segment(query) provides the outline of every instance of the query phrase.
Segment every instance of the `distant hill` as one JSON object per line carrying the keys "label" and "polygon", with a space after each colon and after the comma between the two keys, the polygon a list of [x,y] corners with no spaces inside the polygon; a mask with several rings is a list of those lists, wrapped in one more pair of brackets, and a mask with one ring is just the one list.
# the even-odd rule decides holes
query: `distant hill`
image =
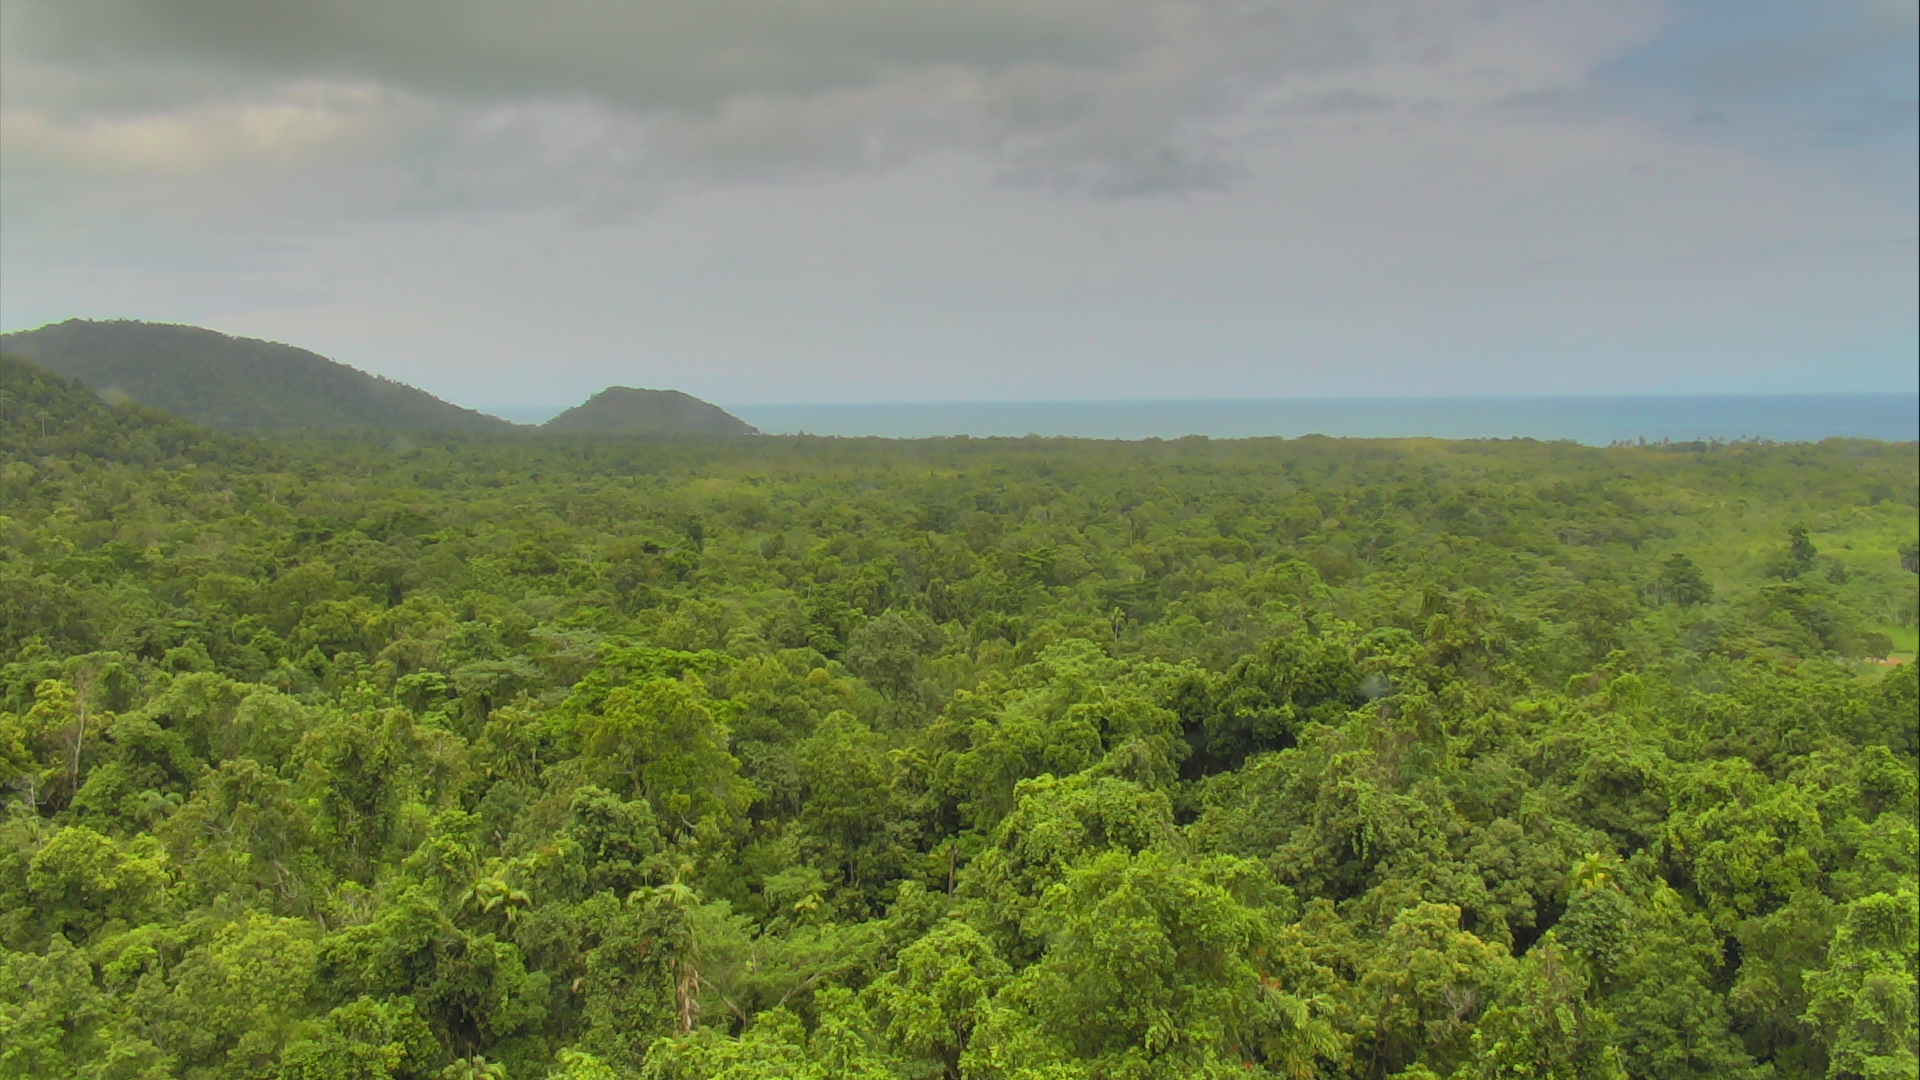
{"label": "distant hill", "polygon": [[558,415],[541,426],[542,432],[678,436],[738,436],[759,434],[758,430],[718,407],[678,391],[609,387],[580,405]]}
{"label": "distant hill", "polygon": [[445,402],[419,389],[358,370],[295,347],[188,326],[125,321],[70,320],[31,331],[0,336],[0,350],[22,357],[56,374],[81,381],[110,400],[124,398],[216,428],[252,431],[375,429],[386,431],[503,432],[516,428],[507,421]]}

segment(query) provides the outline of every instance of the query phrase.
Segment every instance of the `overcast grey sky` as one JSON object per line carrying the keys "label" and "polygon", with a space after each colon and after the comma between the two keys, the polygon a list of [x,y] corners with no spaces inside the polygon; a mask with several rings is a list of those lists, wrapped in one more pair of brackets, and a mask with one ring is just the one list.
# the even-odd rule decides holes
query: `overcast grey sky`
{"label": "overcast grey sky", "polygon": [[0,326],[15,331],[74,316],[183,322],[296,344],[476,407],[573,402],[610,383],[681,389],[722,403],[1475,393],[1912,391],[1916,387],[1915,0],[1213,0],[985,0],[964,4],[898,0],[555,0],[537,5],[484,0],[0,0]]}

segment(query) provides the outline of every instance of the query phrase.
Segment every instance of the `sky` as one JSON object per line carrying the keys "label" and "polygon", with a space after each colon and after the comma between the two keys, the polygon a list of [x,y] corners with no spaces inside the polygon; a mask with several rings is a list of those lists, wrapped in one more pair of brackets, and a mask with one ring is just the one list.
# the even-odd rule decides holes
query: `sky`
{"label": "sky", "polygon": [[973,0],[651,0],[408,0],[0,0],[0,328],[17,331],[72,317],[173,321],[294,344],[475,408],[563,405],[611,384],[679,389],[722,404],[1476,394],[1914,392],[1917,317],[1916,0]]}

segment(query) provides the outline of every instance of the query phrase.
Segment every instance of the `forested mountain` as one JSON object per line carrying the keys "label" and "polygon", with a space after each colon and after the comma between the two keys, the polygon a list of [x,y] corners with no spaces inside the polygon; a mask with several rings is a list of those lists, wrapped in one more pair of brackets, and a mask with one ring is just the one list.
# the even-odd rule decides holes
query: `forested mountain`
{"label": "forested mountain", "polygon": [[398,447],[349,438],[197,442],[180,422],[104,405],[23,366],[5,366],[0,438],[0,1076],[108,1078],[1092,1080],[1897,1077],[1915,1075],[1920,782],[1916,447],[1854,442],[1598,449],[1536,442],[658,439],[425,436]]}
{"label": "forested mountain", "polygon": [[609,387],[583,403],[548,420],[541,428],[548,432],[670,436],[734,436],[759,434],[756,429],[714,405],[678,391]]}
{"label": "forested mountain", "polygon": [[74,320],[0,337],[0,348],[112,397],[123,397],[214,428],[263,432],[368,429],[391,432],[500,432],[513,428],[507,421],[448,403],[410,386],[367,373],[288,345],[226,335],[196,327],[127,321]]}

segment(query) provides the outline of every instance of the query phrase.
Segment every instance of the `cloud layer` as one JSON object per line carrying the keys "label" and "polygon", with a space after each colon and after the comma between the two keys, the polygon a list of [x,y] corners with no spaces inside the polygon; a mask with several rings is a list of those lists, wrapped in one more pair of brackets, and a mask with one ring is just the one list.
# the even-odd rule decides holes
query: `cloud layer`
{"label": "cloud layer", "polygon": [[[700,4],[375,2],[279,5],[191,0],[24,0],[6,9],[8,145],[33,166],[172,172],[276,167],[390,154],[395,139],[420,145],[422,185],[443,161],[481,201],[526,197],[519,167],[548,174],[536,187],[554,199],[605,203],[610,188],[647,195],[674,183],[883,168],[935,151],[979,154],[1013,181],[1125,196],[1221,187],[1243,169],[1237,146],[1248,130],[1293,114],[1371,108],[1458,109],[1579,87],[1593,69],[1652,34],[1660,19],[1653,4],[1444,0],[1434,3],[1094,3],[1089,0],[947,4],[834,0],[794,3],[737,0]],[[576,177],[575,191],[550,182],[554,172]]]}
{"label": "cloud layer", "polygon": [[[1740,367],[1769,386],[1812,377],[1793,355],[1845,336],[1855,381],[1886,381],[1913,337],[1913,3],[1865,0],[1852,6],[1640,0],[1305,0],[1301,2],[726,0],[697,4],[371,2],[269,5],[222,0],[7,0],[0,12],[0,312],[10,328],[78,313],[169,318],[292,340],[450,393],[477,370],[506,396],[527,350],[558,343],[581,390],[624,379],[637,347],[663,378],[733,400],[1069,395],[1100,370],[1126,373],[1110,393],[1499,389],[1532,357],[1661,356],[1642,365],[1536,378],[1540,389],[1620,389],[1635,378],[1714,386]],[[1172,374],[1159,361],[1176,348],[1203,358]],[[946,374],[895,371],[909,350]],[[1434,365],[1459,364],[1454,382],[1427,378]],[[622,327],[647,319],[643,348]]]}

